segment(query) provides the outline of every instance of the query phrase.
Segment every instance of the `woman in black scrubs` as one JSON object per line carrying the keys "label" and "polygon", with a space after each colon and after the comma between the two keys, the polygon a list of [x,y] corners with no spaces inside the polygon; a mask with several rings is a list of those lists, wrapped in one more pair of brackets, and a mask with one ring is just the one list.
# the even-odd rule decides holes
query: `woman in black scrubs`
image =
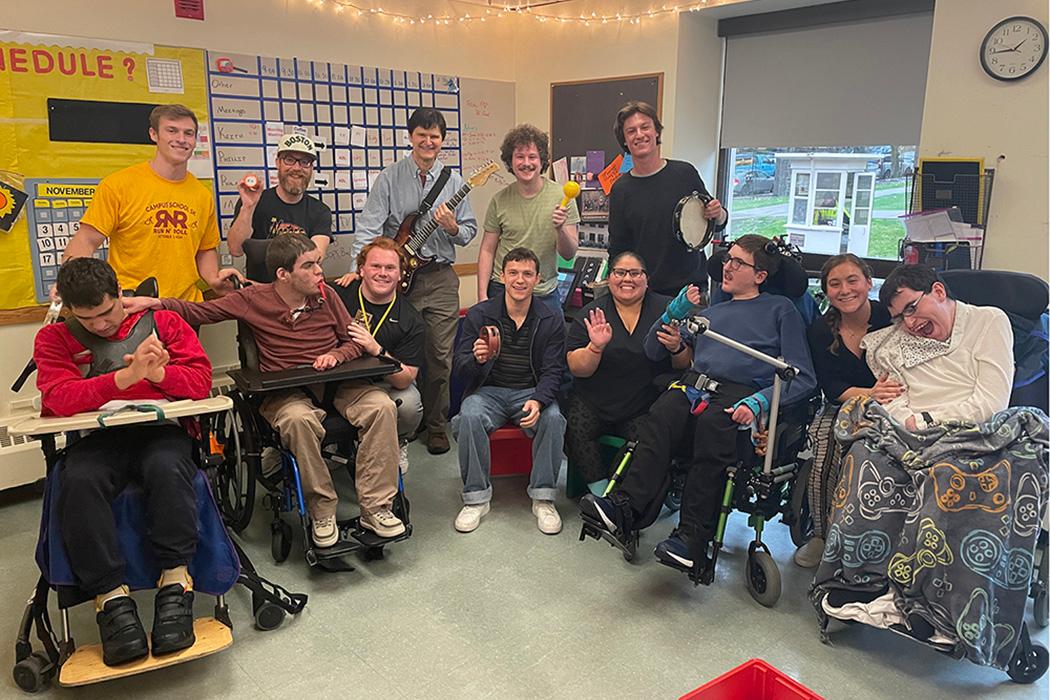
{"label": "woman in black scrubs", "polygon": [[826,405],[810,427],[814,458],[808,486],[809,507],[814,523],[814,537],[796,551],[794,559],[799,566],[810,568],[819,564],[822,555],[832,493],[839,478],[842,452],[833,435],[834,420],[843,402],[858,396],[869,395],[881,403],[889,402],[903,392],[901,385],[885,377],[875,378],[867,364],[859,343],[866,333],[890,326],[889,312],[879,301],[868,299],[872,288],[872,274],[868,265],[853,253],[830,257],[821,270],[821,286],[830,303],[829,309],[812,323],[806,331],[818,383],[824,395]]}
{"label": "woman in black scrubs", "polygon": [[687,367],[691,364],[691,349],[679,340],[675,344],[668,333],[668,341],[678,346],[679,352],[668,361],[653,363],[646,358],[643,343],[647,332],[664,311],[671,298],[649,291],[645,263],[639,255],[628,251],[620,254],[611,261],[608,281],[610,294],[601,297],[582,309],[569,331],[566,344],[568,367],[574,378],[573,390],[568,403],[565,451],[571,463],[580,470],[591,491],[602,496],[610,474],[610,465],[603,464],[597,440],[602,434],[611,433],[629,439],[636,439],[637,426],[661,391],[654,381],[657,376]]}

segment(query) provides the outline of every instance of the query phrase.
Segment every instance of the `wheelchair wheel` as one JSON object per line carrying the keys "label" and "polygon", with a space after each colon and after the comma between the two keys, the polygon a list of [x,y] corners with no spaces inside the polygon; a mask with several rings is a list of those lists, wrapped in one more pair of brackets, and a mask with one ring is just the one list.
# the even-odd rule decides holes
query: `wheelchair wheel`
{"label": "wheelchair wheel", "polygon": [[749,554],[746,564],[747,588],[751,596],[760,604],[766,607],[773,607],[779,599],[782,590],[780,572],[774,560],[768,552],[753,549]]}
{"label": "wheelchair wheel", "polygon": [[1035,622],[1040,628],[1045,628],[1048,624],[1048,605],[1050,605],[1050,601],[1048,601],[1048,591],[1044,588],[1035,594],[1033,602],[1033,614]]}
{"label": "wheelchair wheel", "polygon": [[285,561],[289,555],[292,543],[292,529],[290,525],[282,520],[275,520],[271,525],[271,555],[276,563],[281,563]]}
{"label": "wheelchair wheel", "polygon": [[1031,684],[1044,675],[1050,662],[1050,657],[1046,648],[1036,643],[1030,643],[1030,650],[1026,653],[1023,649],[1024,645],[1022,642],[1018,647],[1010,661],[1007,672],[1011,680],[1020,684]]}
{"label": "wheelchair wheel", "polygon": [[253,618],[256,629],[263,631],[271,631],[280,627],[284,620],[286,613],[280,606],[272,602],[266,601],[255,607]]}
{"label": "wheelchair wheel", "polygon": [[682,498],[684,489],[685,475],[680,473],[675,473],[672,475],[670,487],[667,492],[664,499],[664,505],[670,512],[676,512],[680,510],[682,502]]}
{"label": "wheelchair wheel", "polygon": [[226,524],[238,533],[244,530],[251,520],[255,500],[256,476],[260,471],[260,452],[257,442],[257,435],[242,417],[247,409],[240,400],[235,400],[235,409],[217,417],[215,427],[216,437],[224,446],[224,462],[216,470],[213,482],[218,504]]}
{"label": "wheelchair wheel", "polygon": [[55,670],[54,665],[46,654],[39,652],[34,652],[29,656],[15,664],[13,671],[13,677],[17,686],[22,690],[29,693],[34,693],[40,691],[51,681]]}
{"label": "wheelchair wheel", "polygon": [[810,511],[808,495],[808,483],[809,473],[812,466],[812,459],[808,459],[800,468],[795,478],[791,493],[790,506],[790,532],[793,543],[796,547],[800,547],[807,543],[814,535],[814,526],[813,515]]}

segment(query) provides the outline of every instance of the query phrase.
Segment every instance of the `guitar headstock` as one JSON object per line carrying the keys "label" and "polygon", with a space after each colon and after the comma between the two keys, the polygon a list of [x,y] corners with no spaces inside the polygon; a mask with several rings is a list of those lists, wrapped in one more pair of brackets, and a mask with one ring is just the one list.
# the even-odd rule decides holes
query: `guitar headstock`
{"label": "guitar headstock", "polygon": [[486,183],[489,178],[500,170],[500,165],[494,161],[490,161],[489,163],[474,171],[467,180],[467,183],[473,188],[481,187]]}

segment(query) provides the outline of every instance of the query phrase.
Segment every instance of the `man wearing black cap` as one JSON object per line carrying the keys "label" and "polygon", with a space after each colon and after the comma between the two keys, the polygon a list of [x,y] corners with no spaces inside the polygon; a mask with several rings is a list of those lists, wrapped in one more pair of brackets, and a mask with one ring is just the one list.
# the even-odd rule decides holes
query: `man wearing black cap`
{"label": "man wearing black cap", "polygon": [[[243,180],[238,186],[240,198],[234,209],[235,217],[228,233],[227,242],[230,253],[236,257],[248,254],[246,272],[250,279],[263,282],[273,281],[265,270],[265,242],[272,238],[289,233],[299,233],[313,239],[323,257],[332,238],[332,214],[330,208],[317,198],[305,193],[311,182],[316,155],[316,147],[311,139],[301,134],[287,134],[279,141],[276,159],[278,185],[263,191],[259,186],[251,187]],[[257,255],[253,250],[253,246],[259,249]]]}

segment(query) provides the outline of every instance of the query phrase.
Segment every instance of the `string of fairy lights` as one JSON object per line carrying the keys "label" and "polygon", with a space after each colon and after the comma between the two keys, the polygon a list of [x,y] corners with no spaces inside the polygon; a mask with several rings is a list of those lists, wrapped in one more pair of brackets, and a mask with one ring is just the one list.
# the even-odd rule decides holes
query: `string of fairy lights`
{"label": "string of fairy lights", "polygon": [[[541,23],[574,24],[587,26],[606,24],[641,24],[643,20],[685,12],[695,12],[714,4],[721,4],[714,0],[701,0],[694,2],[665,4],[638,12],[598,12],[594,11],[577,14],[553,14],[538,9],[528,2],[483,6],[465,3],[476,10],[457,15],[448,13],[436,14],[414,14],[388,9],[378,5],[366,6],[350,0],[306,0],[307,4],[319,7],[332,7],[337,14],[343,13],[358,17],[382,17],[396,24],[413,25],[449,25],[461,23],[496,21],[506,17],[519,16],[529,17]],[[552,4],[548,2],[541,2],[537,6]]]}

